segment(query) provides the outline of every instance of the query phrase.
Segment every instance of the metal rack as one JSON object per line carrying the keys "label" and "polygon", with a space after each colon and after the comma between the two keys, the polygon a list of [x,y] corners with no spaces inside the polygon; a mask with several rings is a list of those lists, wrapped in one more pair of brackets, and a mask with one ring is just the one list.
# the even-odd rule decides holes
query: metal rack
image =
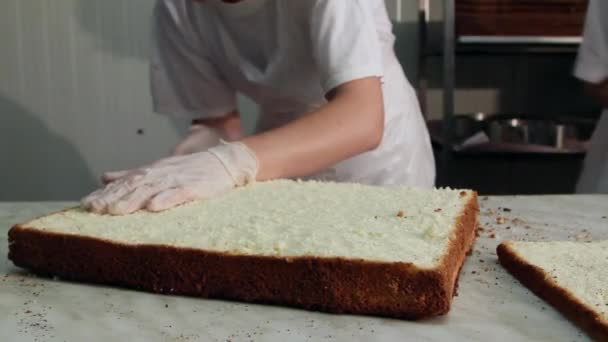
{"label": "metal rack", "polygon": [[583,38],[570,36],[557,37],[553,36],[456,36],[455,0],[443,0],[442,48],[438,49],[429,49],[428,40],[430,17],[430,0],[419,0],[419,32],[420,48],[418,88],[423,111],[425,118],[428,114],[426,108],[428,82],[425,72],[428,57],[442,57],[443,87],[443,104],[442,127],[441,132],[443,144],[440,160],[442,165],[441,169],[444,173],[448,173],[450,160],[454,152],[451,147],[453,129],[451,125],[451,119],[455,114],[455,82],[456,56],[469,54],[482,55],[506,55],[529,54],[575,54]]}

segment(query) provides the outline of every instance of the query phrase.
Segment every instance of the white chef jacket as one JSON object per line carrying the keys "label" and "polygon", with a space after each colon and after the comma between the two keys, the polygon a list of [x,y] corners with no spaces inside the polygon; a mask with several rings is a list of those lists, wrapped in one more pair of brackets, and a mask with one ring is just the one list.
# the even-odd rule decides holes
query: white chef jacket
{"label": "white chef jacket", "polygon": [[393,50],[394,36],[383,0],[249,0],[236,4],[228,4],[218,0],[210,0],[200,3],[189,0],[159,0],[155,10],[154,48],[151,63],[151,85],[155,110],[160,113],[190,118],[210,118],[224,115],[236,109],[236,92],[241,92],[260,105],[261,111],[257,132],[277,128],[326,104],[325,94],[336,87],[349,81],[372,76],[382,77],[385,112],[385,128],[382,142],[376,149],[343,161],[312,177],[316,179],[355,182],[377,185],[394,185],[433,186],[435,175],[434,161],[429,137],[414,91],[405,76]]}
{"label": "white chef jacket", "polygon": [[[576,77],[590,83],[600,83],[608,78],[608,0],[590,0],[585,25],[583,42],[580,48],[574,73]],[[604,109],[593,135],[577,187],[577,192],[582,193],[599,192],[608,194],[608,109]]]}

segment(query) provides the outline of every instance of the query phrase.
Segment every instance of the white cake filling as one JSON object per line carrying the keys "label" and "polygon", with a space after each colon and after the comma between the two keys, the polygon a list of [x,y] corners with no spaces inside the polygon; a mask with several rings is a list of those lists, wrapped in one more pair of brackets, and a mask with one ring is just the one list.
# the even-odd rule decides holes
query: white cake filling
{"label": "white cake filling", "polygon": [[255,184],[232,191],[216,199],[191,203],[161,213],[139,212],[126,216],[95,215],[78,208],[36,219],[25,226],[44,231],[82,235],[128,244],[155,244],[185,247],[243,255],[262,255],[288,257],[306,256],[337,257],[388,262],[412,262],[421,267],[434,267],[446,251],[457,220],[474,192],[445,189],[390,188],[347,184],[286,181],[282,180]]}
{"label": "white cake filling", "polygon": [[603,319],[608,320],[608,240],[588,243],[580,242],[515,242],[510,244],[518,254],[530,263],[543,269],[559,286],[568,290],[580,300],[601,315]]}

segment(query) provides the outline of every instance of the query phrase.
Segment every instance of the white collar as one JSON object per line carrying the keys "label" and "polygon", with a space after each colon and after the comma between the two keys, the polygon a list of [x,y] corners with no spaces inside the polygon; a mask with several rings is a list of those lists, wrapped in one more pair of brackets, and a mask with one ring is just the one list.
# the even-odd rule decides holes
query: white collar
{"label": "white collar", "polygon": [[226,3],[221,0],[207,0],[208,3],[217,9],[220,14],[225,17],[232,18],[244,17],[252,14],[258,11],[268,0],[244,0],[238,3]]}

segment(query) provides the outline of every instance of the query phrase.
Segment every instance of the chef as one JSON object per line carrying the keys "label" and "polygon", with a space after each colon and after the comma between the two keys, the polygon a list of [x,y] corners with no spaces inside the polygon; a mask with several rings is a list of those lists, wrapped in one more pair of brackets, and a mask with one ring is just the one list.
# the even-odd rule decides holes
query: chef
{"label": "chef", "polygon": [[575,76],[584,81],[587,89],[605,108],[601,116],[591,140],[589,148],[577,187],[577,193],[608,193],[608,19],[608,1],[602,0],[590,0],[584,31],[583,43],[580,48],[575,69]]}
{"label": "chef", "polygon": [[[413,89],[406,78],[393,50],[394,36],[383,0],[316,0],[296,1],[274,0],[158,0],[154,15],[154,48],[151,64],[151,84],[154,107],[157,112],[193,120],[194,125],[189,134],[176,148],[173,156],[136,169],[106,173],[103,177],[106,186],[82,199],[83,206],[94,212],[123,215],[142,209],[161,211],[193,200],[210,198],[251,182],[283,178],[298,178],[380,185],[404,185],[430,187],[434,185],[435,171],[430,139]],[[240,130],[240,119],[236,101],[237,91],[257,102],[261,110],[256,134],[245,137]]]}

